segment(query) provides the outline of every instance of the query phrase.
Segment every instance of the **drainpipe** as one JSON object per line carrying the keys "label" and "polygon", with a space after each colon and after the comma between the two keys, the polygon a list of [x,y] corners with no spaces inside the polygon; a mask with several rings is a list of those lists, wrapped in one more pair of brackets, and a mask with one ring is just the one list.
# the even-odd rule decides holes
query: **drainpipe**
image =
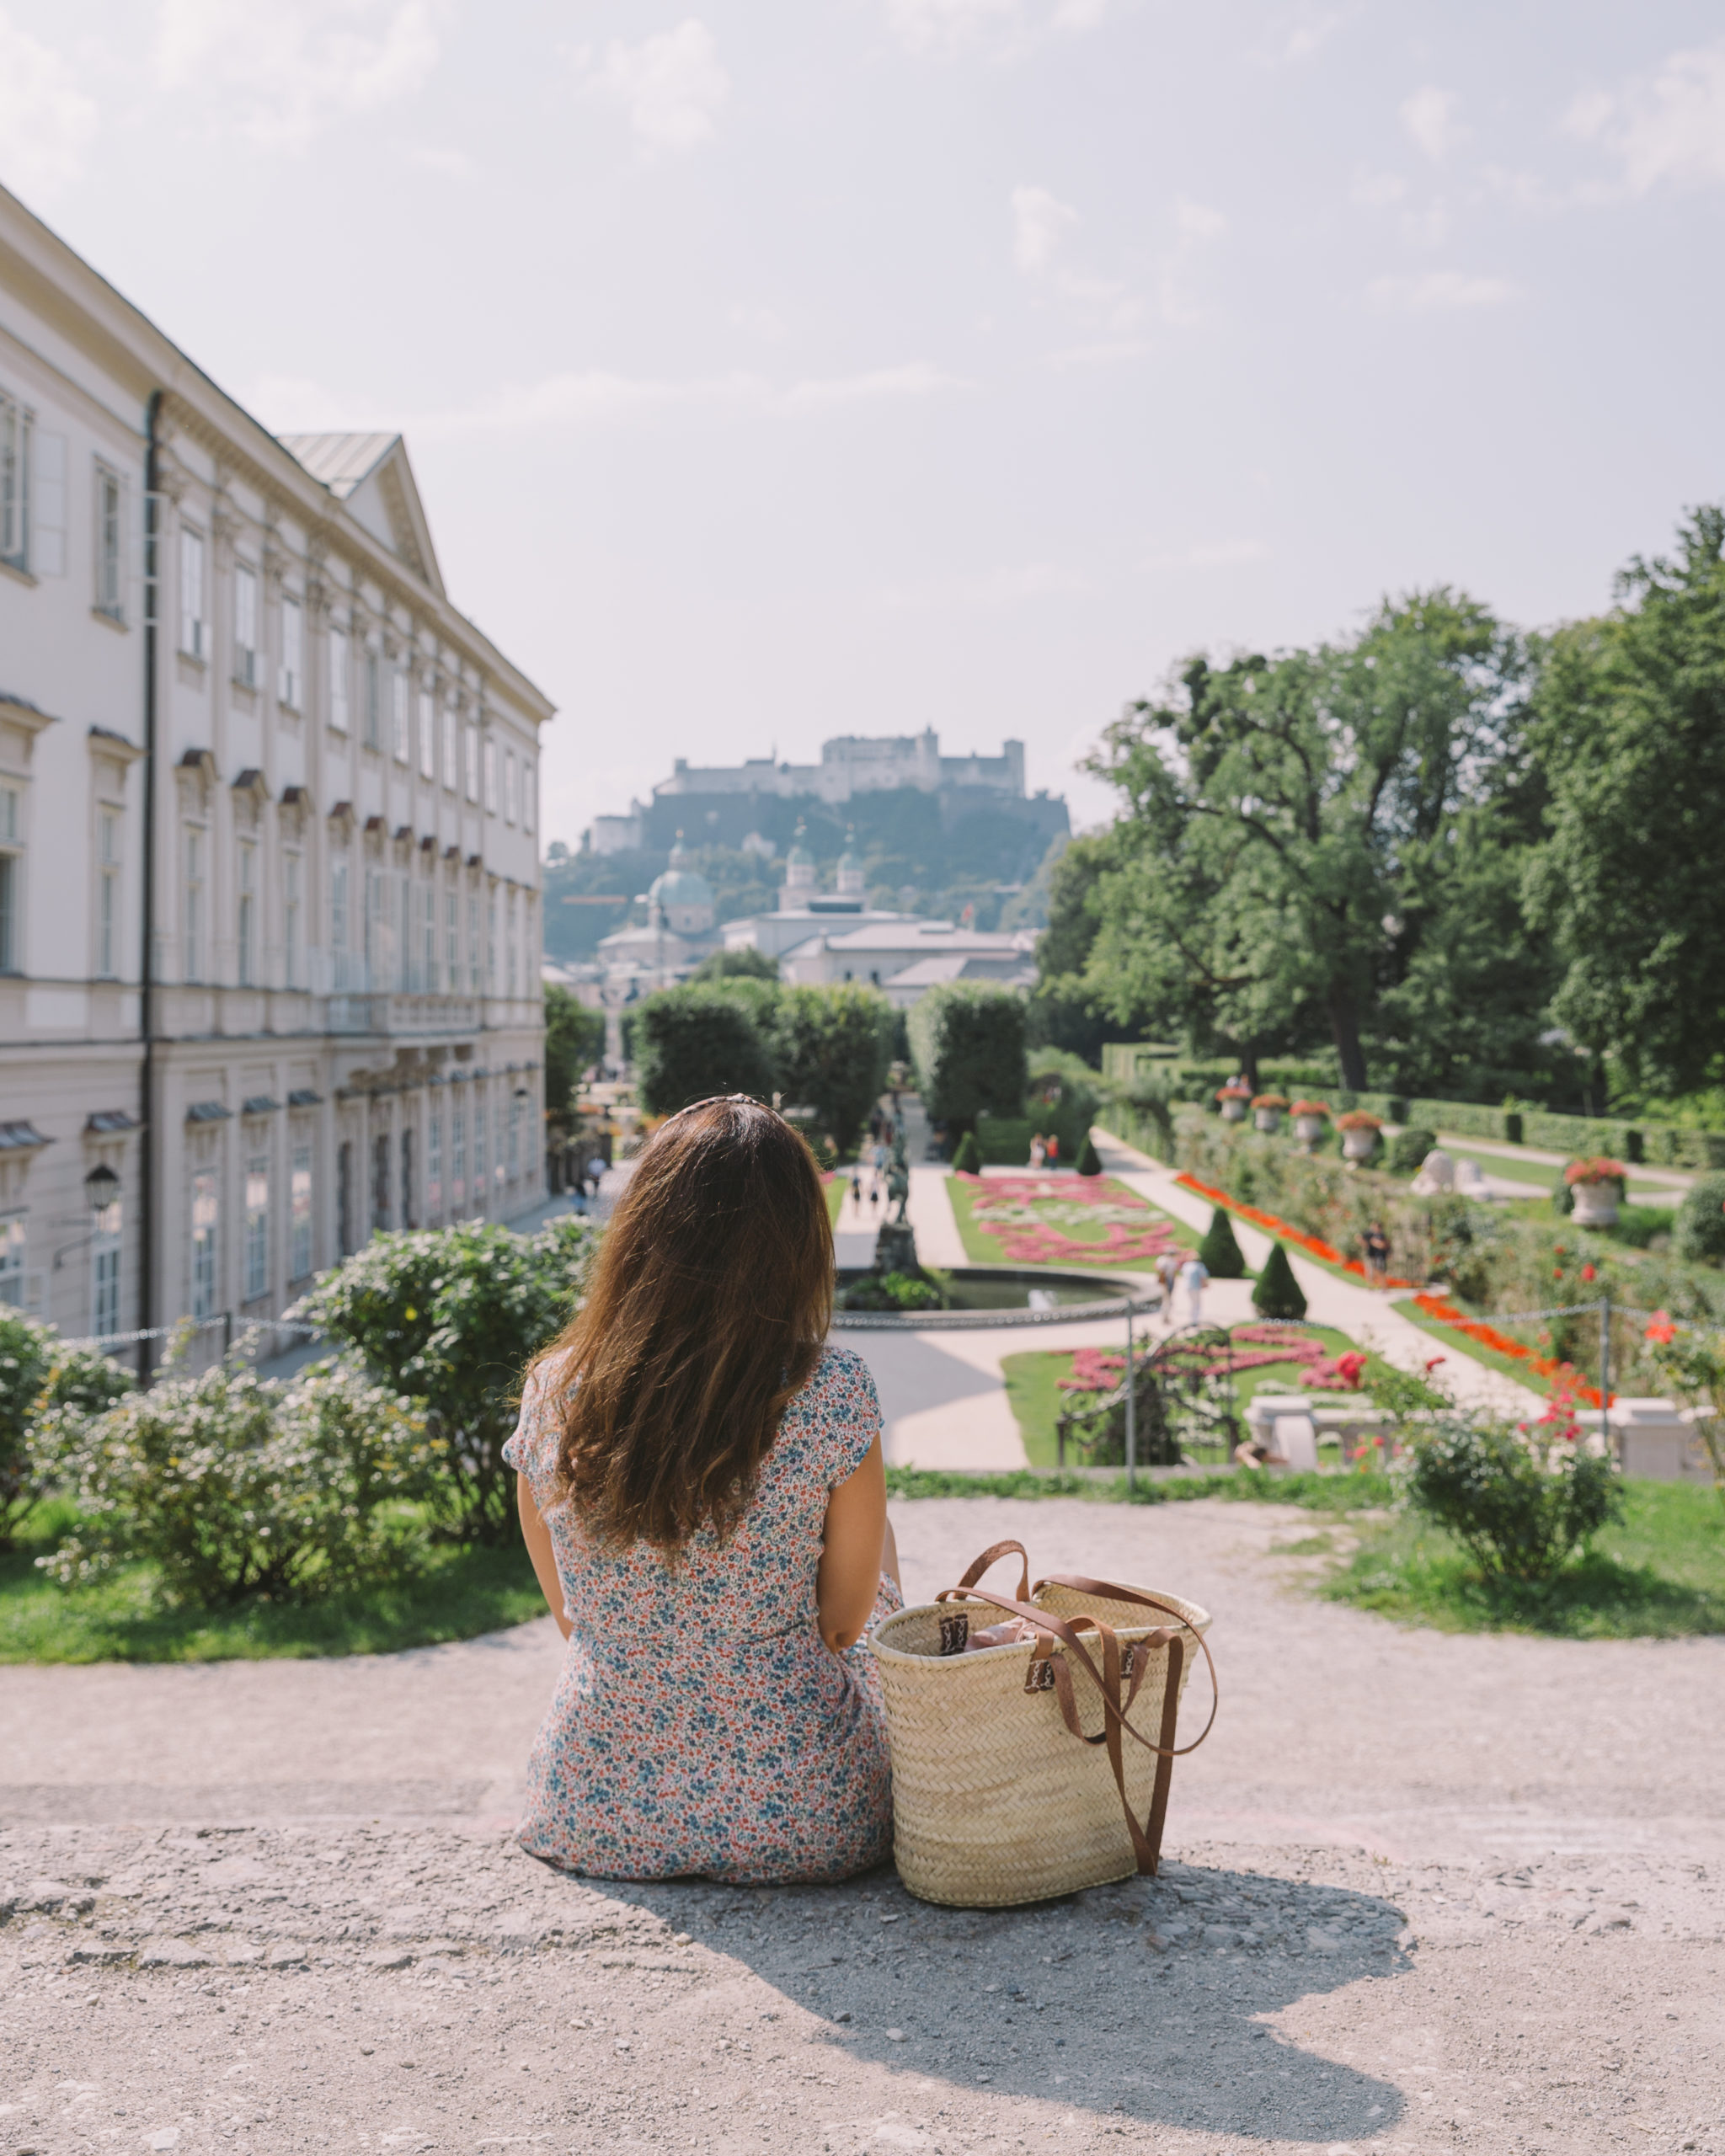
{"label": "drainpipe", "polygon": [[[155,1261],[157,1219],[156,1118],[154,1049],[156,1026],[153,987],[155,931],[158,744],[158,625],[160,590],[158,426],[163,393],[159,388],[152,392],[147,403],[145,483],[144,746],[142,938],[142,947],[140,983],[141,1119],[139,1304],[141,1329],[147,1331],[154,1322],[156,1299]],[[139,1342],[139,1376],[147,1384],[151,1369],[151,1342]]]}

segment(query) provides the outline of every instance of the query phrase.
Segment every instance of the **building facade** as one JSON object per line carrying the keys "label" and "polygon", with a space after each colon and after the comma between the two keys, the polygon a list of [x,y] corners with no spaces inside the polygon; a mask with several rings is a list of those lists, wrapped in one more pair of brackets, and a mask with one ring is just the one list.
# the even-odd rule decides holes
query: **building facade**
{"label": "building facade", "polygon": [[107,1335],[191,1317],[267,1318],[377,1229],[525,1214],[543,1194],[537,759],[550,703],[448,600],[403,443],[393,435],[272,437],[15,200],[0,190],[0,1294],[76,1334]]}

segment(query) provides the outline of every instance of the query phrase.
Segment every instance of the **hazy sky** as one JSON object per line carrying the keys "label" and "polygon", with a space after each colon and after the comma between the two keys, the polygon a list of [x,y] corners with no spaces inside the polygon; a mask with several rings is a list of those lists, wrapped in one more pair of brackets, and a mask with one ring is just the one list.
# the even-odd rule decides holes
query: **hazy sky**
{"label": "hazy sky", "polygon": [[451,595],[561,706],[547,739],[545,832],[568,838],[668,771],[672,757],[814,756],[827,734],[939,728],[950,751],[1025,739],[1033,776],[1094,819],[1108,798],[1071,768],[1102,724],[1194,647],[1268,646],[1343,632],[1384,591],[1449,580],[1530,625],[1599,607],[1625,556],[1664,547],[1684,505],[1722,494],[1725,43],[1719,8],[1681,0],[1272,4],[1272,0],[0,0],[0,176],[271,427],[400,427],[406,434]]}

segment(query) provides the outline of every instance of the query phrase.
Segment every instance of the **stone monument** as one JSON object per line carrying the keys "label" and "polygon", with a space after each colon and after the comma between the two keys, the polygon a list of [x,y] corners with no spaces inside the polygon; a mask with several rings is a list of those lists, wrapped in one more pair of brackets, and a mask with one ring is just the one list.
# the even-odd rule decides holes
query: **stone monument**
{"label": "stone monument", "polygon": [[878,1234],[873,1262],[878,1273],[916,1273],[919,1270],[914,1230],[907,1217],[910,1178],[902,1127],[895,1134],[891,1163],[887,1177],[888,1214]]}

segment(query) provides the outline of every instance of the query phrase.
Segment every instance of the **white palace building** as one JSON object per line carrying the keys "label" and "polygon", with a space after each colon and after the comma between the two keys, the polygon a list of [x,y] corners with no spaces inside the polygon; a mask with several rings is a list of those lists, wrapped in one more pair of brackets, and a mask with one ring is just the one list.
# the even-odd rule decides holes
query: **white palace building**
{"label": "white palace building", "polygon": [[374,1230],[524,1214],[542,1199],[542,1026],[537,825],[538,734],[553,707],[447,598],[403,443],[390,434],[272,437],[13,197],[0,189],[0,1296],[79,1335],[109,1336],[192,1317],[267,1318]]}

